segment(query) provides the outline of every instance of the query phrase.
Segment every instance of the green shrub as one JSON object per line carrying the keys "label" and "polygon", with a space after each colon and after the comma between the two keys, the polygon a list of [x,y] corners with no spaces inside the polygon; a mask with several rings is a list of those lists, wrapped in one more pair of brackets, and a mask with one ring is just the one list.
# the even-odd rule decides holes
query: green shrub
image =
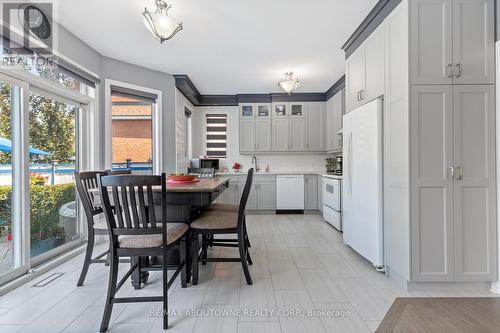
{"label": "green shrub", "polygon": [[[64,237],[64,231],[58,226],[59,220],[59,209],[64,204],[75,200],[75,184],[60,184],[58,185],[34,185],[30,186],[30,207],[31,229],[32,240],[44,239],[52,237]],[[10,223],[11,220],[11,208],[12,186],[0,186],[0,219]]]}

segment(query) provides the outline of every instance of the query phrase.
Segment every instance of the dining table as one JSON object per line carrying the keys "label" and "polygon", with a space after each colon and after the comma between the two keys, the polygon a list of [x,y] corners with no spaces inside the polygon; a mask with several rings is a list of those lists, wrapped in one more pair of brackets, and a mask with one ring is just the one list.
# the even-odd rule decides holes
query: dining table
{"label": "dining table", "polygon": [[[166,222],[182,222],[190,224],[203,210],[216,200],[229,185],[229,178],[225,177],[216,177],[212,178],[200,178],[197,182],[189,183],[175,183],[167,182],[167,194],[166,198],[167,204],[167,213]],[[131,276],[132,284],[135,289],[140,289],[142,283],[147,282],[149,274],[141,269],[153,264],[157,264],[159,258],[132,257],[130,261],[132,266],[138,264]],[[174,266],[179,263],[180,259],[179,253],[180,249],[172,249],[169,253],[167,260],[170,265]],[[153,199],[155,203],[155,210],[161,211],[161,187],[153,188]],[[89,190],[93,199],[93,203],[96,207],[101,205],[101,198],[98,188]],[[187,277],[189,282],[190,271]],[[193,239],[192,242],[200,242]],[[112,195],[109,200],[112,201]]]}

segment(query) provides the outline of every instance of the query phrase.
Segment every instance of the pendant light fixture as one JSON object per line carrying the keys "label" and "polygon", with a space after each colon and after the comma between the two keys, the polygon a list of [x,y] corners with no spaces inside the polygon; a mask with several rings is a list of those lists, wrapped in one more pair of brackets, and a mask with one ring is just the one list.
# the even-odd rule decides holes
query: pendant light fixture
{"label": "pendant light fixture", "polygon": [[299,79],[293,78],[293,72],[287,72],[289,73],[285,73],[285,80],[278,82],[278,84],[284,91],[290,95],[296,90],[300,83]]}
{"label": "pendant light fixture", "polygon": [[172,6],[167,4],[164,0],[155,0],[156,7],[156,12],[150,12],[146,7],[143,13],[143,20],[145,25],[148,29],[154,36],[157,39],[162,43],[165,41],[169,40],[176,34],[183,29],[182,23],[177,23],[172,17],[168,16],[168,11]]}

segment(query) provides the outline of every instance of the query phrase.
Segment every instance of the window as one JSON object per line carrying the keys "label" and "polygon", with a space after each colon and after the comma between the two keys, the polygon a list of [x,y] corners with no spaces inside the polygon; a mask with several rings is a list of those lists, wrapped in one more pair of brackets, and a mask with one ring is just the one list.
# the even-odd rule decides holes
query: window
{"label": "window", "polygon": [[187,160],[191,159],[192,153],[192,140],[191,142],[192,134],[192,121],[191,119],[192,113],[189,109],[185,108],[185,112],[184,143],[184,156],[186,160]]}
{"label": "window", "polygon": [[206,155],[210,157],[225,158],[227,157],[227,115],[223,114],[206,114],[206,130],[207,134],[206,141]]}
{"label": "window", "polygon": [[129,91],[127,89],[111,86],[112,120],[112,167],[114,170],[125,169],[130,170],[134,173],[151,174],[153,170],[153,111],[155,107],[156,100],[156,96],[147,96],[141,92]]}

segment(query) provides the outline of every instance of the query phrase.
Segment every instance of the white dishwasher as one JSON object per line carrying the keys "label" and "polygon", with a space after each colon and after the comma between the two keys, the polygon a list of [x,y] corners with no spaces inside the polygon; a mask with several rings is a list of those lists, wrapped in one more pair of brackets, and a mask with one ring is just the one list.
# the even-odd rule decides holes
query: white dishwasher
{"label": "white dishwasher", "polygon": [[290,212],[295,212],[299,213],[304,211],[305,202],[304,197],[304,175],[276,175],[276,208],[277,212],[281,211]]}

